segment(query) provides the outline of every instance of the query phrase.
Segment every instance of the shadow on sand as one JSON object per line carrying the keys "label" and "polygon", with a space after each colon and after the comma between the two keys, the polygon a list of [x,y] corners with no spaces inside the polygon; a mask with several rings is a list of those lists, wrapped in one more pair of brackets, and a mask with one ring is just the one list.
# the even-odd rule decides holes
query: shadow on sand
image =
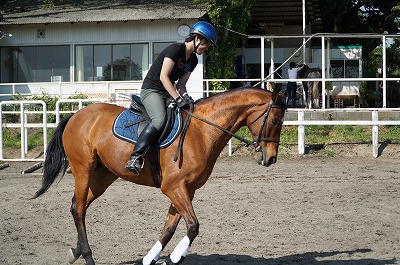
{"label": "shadow on sand", "polygon": [[[357,258],[351,259],[351,255],[372,252],[370,249],[356,249],[358,250],[346,251],[318,252],[310,252],[279,257],[277,258],[258,258],[245,255],[239,255],[231,254],[223,255],[215,254],[207,256],[199,255],[195,253],[188,255],[182,265],[232,265],[236,264],[255,265],[289,265],[293,264],[298,265],[383,265],[396,264],[396,260],[395,258],[387,260],[382,259],[362,258]],[[162,257],[156,264],[172,265],[168,257]],[[133,261],[130,261],[119,263],[119,265],[131,264],[132,265],[142,265],[141,260],[137,260]],[[341,260],[334,260],[334,255],[348,255],[348,259],[341,257]]]}

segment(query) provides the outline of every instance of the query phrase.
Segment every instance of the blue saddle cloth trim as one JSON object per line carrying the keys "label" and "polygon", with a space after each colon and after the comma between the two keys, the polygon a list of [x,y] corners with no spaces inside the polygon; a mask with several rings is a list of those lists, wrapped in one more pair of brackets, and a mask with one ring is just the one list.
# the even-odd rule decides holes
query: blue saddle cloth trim
{"label": "blue saddle cloth trim", "polygon": [[[112,128],[114,135],[121,139],[131,143],[136,143],[138,137],[138,133],[139,123],[127,127],[125,125],[141,119],[143,117],[128,110],[125,110],[119,114],[115,120]],[[180,132],[182,127],[182,122],[181,113],[177,107],[173,124],[173,127],[166,137],[162,141],[160,144],[160,148],[166,148],[176,139]]]}

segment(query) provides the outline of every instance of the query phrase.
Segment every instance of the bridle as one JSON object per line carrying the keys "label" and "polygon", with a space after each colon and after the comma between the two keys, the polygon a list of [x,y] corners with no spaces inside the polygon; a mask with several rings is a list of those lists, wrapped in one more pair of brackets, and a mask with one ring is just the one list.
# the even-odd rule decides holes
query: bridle
{"label": "bridle", "polygon": [[263,116],[264,116],[263,121],[258,134],[257,140],[256,140],[252,142],[253,146],[255,146],[256,151],[259,151],[260,147],[259,145],[262,141],[267,142],[272,142],[279,143],[281,139],[275,139],[268,137],[262,137],[263,132],[266,130],[267,125],[267,121],[269,113],[272,108],[286,109],[287,108],[285,105],[281,105],[273,104],[272,100],[271,100],[266,110],[260,114],[257,118],[252,121],[248,126],[252,125],[254,123]]}
{"label": "bridle", "polygon": [[248,140],[222,127],[203,118],[198,116],[192,112],[190,111],[186,111],[188,115],[189,115],[214,127],[215,127],[228,134],[242,142],[243,142],[248,146],[253,145],[256,151],[260,151],[260,146],[259,144],[264,141],[265,142],[272,142],[279,143],[280,141],[279,139],[275,139],[268,137],[262,137],[262,132],[266,130],[268,116],[272,108],[287,109],[286,105],[280,105],[274,104],[272,100],[271,100],[266,110],[265,110],[248,125],[249,126],[253,124],[262,117],[263,117],[263,121],[261,126],[259,132],[258,136],[256,140]]}

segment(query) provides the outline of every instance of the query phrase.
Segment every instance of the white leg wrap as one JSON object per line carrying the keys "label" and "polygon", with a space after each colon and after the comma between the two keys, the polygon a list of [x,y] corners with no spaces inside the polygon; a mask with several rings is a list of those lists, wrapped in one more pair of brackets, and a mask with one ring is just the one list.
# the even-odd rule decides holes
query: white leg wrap
{"label": "white leg wrap", "polygon": [[71,250],[70,248],[67,254],[68,261],[71,265],[72,264],[77,260],[74,256],[72,248]]}
{"label": "white leg wrap", "polygon": [[173,252],[170,254],[170,258],[173,263],[178,263],[181,259],[182,257],[186,257],[187,253],[189,249],[190,240],[186,234],[185,236],[178,244],[175,248]]}
{"label": "white leg wrap", "polygon": [[157,241],[156,243],[149,252],[143,259],[142,261],[143,265],[150,265],[153,260],[156,261],[158,260],[162,251],[162,245],[160,241]]}

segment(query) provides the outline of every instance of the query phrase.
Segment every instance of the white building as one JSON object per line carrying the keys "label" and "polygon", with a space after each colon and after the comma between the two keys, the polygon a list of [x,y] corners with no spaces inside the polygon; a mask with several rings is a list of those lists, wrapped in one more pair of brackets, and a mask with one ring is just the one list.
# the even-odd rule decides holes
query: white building
{"label": "white building", "polygon": [[[182,42],[188,33],[189,26],[198,21],[206,12],[204,6],[193,5],[191,1],[174,1],[174,4],[152,3],[158,1],[150,1],[146,4],[132,4],[132,1],[102,1],[100,5],[94,1],[80,1],[86,4],[79,5],[71,1],[56,2],[55,10],[45,10],[41,8],[42,1],[32,1],[32,6],[14,12],[9,10],[0,22],[0,28],[13,36],[0,39],[0,82],[7,84],[1,86],[1,93],[38,93],[42,89],[49,93],[65,95],[78,92],[105,94],[109,91],[125,91],[129,94],[139,92],[142,81],[152,62],[163,48],[174,42]],[[203,59],[200,55],[199,63],[191,77],[187,88],[200,98],[202,89],[201,85],[203,76]],[[11,1],[4,9],[18,8],[17,1]]]}
{"label": "white building", "polygon": [[[139,92],[144,77],[151,64],[161,50],[171,43],[183,41],[188,32],[188,27],[196,22],[206,14],[206,5],[193,5],[193,0],[163,1],[153,1],[147,0],[137,1],[119,0],[115,1],[71,0],[55,1],[55,9],[49,10],[42,9],[43,0],[32,0],[25,6],[21,6],[21,1],[9,0],[1,4],[0,29],[13,37],[0,37],[0,100],[17,93],[24,94],[34,94],[43,91],[65,97],[76,92],[119,99],[129,99],[129,94]],[[306,25],[303,27],[302,0],[293,1],[259,0],[254,2],[251,13],[252,19],[245,33],[251,35],[282,34],[302,34],[304,27],[305,33],[309,34],[322,29],[318,0],[306,0]],[[241,78],[244,72],[261,81],[260,40],[243,37],[242,48],[238,49],[237,77]],[[203,56],[199,56],[199,63],[191,77],[187,86],[190,93],[195,99],[203,96]],[[284,50],[281,57],[274,58],[277,64],[282,63],[284,58],[290,55],[293,48],[301,45],[301,39],[292,39],[276,43],[276,48]],[[270,64],[268,59],[263,67],[268,69]],[[250,73],[251,68],[255,73]]]}

